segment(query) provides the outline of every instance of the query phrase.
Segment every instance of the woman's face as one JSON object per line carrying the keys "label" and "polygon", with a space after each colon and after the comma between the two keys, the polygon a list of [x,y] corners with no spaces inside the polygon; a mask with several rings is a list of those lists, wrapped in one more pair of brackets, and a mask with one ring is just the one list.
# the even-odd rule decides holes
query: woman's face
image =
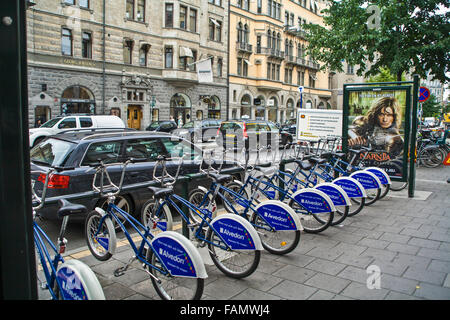
{"label": "woman's face", "polygon": [[377,117],[379,126],[385,129],[389,128],[393,123],[394,119],[394,113],[392,107],[382,108],[381,110]]}

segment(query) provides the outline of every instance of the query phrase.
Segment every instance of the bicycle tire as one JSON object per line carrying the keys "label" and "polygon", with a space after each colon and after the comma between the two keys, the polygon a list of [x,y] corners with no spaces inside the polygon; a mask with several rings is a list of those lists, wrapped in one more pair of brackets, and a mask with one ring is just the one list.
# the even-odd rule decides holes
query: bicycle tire
{"label": "bicycle tire", "polygon": [[334,214],[333,220],[331,224],[333,226],[339,225],[340,224],[348,217],[349,211],[350,206],[335,206],[336,210],[336,211]]}
{"label": "bicycle tire", "polygon": [[305,212],[306,210],[300,205],[299,205],[295,199],[290,199],[289,206],[295,210],[299,216],[302,225],[305,232],[310,233],[318,233],[322,232],[328,228],[331,224],[334,218],[334,212],[324,213],[320,213],[316,214],[309,212]]}
{"label": "bicycle tire", "polygon": [[[150,277],[153,286],[159,297],[164,300],[199,300],[203,294],[204,286],[204,278],[175,277],[171,276],[166,276],[159,272],[154,268],[149,268],[149,272],[154,276]],[[146,258],[148,262],[160,269],[164,269],[161,263],[157,261],[157,257],[152,250],[148,249],[146,253]],[[158,282],[154,277],[161,281],[161,283]]]}
{"label": "bicycle tire", "polygon": [[390,188],[390,190],[395,191],[401,191],[401,190],[405,189],[408,184],[408,182],[402,182],[392,181]]}
{"label": "bicycle tire", "polygon": [[[115,250],[116,246],[116,235],[114,226],[110,218],[107,218],[103,220],[102,226],[98,226],[102,217],[101,214],[94,210],[87,215],[85,222],[85,233],[88,247],[91,253],[96,259],[101,261],[105,261],[111,258],[112,254]],[[99,227],[100,231],[98,233]],[[100,238],[102,240],[99,242]],[[97,236],[93,235],[97,234]]]}
{"label": "bicycle tire", "polygon": [[[351,198],[350,200],[353,202],[349,209],[348,216],[349,217],[355,216],[357,214],[361,212],[364,207],[366,198],[362,197],[360,198]],[[354,199],[359,199],[355,201]],[[354,208],[355,208],[355,210],[351,210]]]}
{"label": "bicycle tire", "polygon": [[382,185],[381,193],[379,199],[383,199],[388,193],[390,189],[390,184],[385,184],[387,185]]}
{"label": "bicycle tire", "polygon": [[[235,213],[235,211],[239,213],[242,212],[246,209],[243,205],[238,203],[238,201],[237,197],[231,194],[225,190],[223,190],[219,192],[223,193],[221,194],[229,201],[223,201],[223,205],[225,209],[228,213]],[[250,195],[247,189],[246,188],[242,188],[242,184],[238,182],[234,181],[231,182],[225,185],[226,188],[231,190],[248,200],[250,199]]]}
{"label": "bicycle tire", "polygon": [[[146,201],[142,207],[141,214],[141,221],[144,226],[149,226],[152,234],[159,231],[164,231],[168,230],[169,231],[173,230],[173,218],[170,210],[165,205],[162,209],[159,204],[160,209],[157,217],[154,212],[154,208],[155,200],[151,199]],[[162,224],[166,228],[161,228]],[[149,219],[151,220],[149,225]]]}
{"label": "bicycle tire", "polygon": [[208,228],[206,235],[206,238],[208,242],[208,250],[211,258],[216,267],[227,276],[237,279],[245,278],[253,273],[259,265],[261,253],[259,250],[232,250],[234,251],[225,250],[219,247],[223,243],[219,236],[215,233],[213,229]]}
{"label": "bicycle tire", "polygon": [[264,249],[273,254],[278,255],[282,255],[287,254],[293,251],[298,245],[300,241],[300,230],[274,231],[270,231],[263,227],[261,228],[257,226],[262,224],[267,225],[262,218],[255,212],[252,216],[251,221],[260,236],[261,242]]}
{"label": "bicycle tire", "polygon": [[[367,196],[365,199],[365,205],[368,206],[373,204],[377,201],[379,200],[381,194],[381,190],[379,187],[376,192],[374,194],[370,194],[366,189]],[[360,198],[351,198],[351,201],[354,203],[359,204],[359,201],[361,200],[355,200],[358,199],[362,199]],[[373,190],[375,189],[371,189],[369,190]]]}
{"label": "bicycle tire", "polygon": [[[196,188],[190,192],[188,198],[188,202],[189,202],[199,208],[208,208],[211,198],[204,199],[205,193],[206,195],[205,191],[200,188]],[[202,219],[197,214],[192,211],[192,209],[189,209],[189,219],[196,223],[201,223]],[[212,208],[217,208],[217,205],[215,201],[213,201]]]}

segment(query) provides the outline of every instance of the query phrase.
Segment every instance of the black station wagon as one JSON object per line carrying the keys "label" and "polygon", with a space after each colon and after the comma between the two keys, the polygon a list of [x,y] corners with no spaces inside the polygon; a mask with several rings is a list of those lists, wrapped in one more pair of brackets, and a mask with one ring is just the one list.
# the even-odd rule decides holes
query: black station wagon
{"label": "black station wagon", "polygon": [[[158,156],[162,155],[173,156],[173,160],[168,159],[167,166],[169,173],[174,174],[180,163],[179,157],[184,156],[188,160],[184,160],[180,171],[180,175],[199,172],[199,166],[202,155],[202,150],[191,143],[177,136],[159,132],[142,132],[137,131],[127,132],[75,132],[54,135],[32,148],[30,152],[31,168],[31,178],[38,196],[41,195],[46,173],[50,166],[63,167],[62,171],[56,172],[50,181],[46,199],[67,195],[85,193],[89,194],[92,190],[92,182],[95,171],[91,165],[100,161],[107,163],[114,163],[123,162],[130,158],[147,159],[147,161],[128,164],[124,180],[124,186],[152,181],[153,170]],[[122,192],[116,199],[116,203],[124,210],[138,216],[142,206],[152,195],[145,185],[144,187]],[[97,206],[104,207],[105,200],[91,193],[91,195],[71,201],[85,205],[91,211]],[[56,219],[57,203],[51,201],[40,210],[41,217],[49,219]],[[118,183],[121,171],[121,165],[109,167],[108,171],[113,181]],[[206,178],[190,181],[188,191],[200,185],[209,187],[210,180]],[[222,167],[224,173],[235,168],[235,163],[227,162]],[[174,192],[180,194],[183,184],[175,184]],[[243,180],[242,172],[232,173],[236,179]]]}

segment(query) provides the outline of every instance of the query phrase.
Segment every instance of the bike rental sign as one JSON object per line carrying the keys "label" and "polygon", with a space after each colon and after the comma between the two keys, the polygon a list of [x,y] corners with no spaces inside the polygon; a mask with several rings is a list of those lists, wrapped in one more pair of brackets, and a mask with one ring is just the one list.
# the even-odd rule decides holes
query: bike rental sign
{"label": "bike rental sign", "polygon": [[351,149],[359,149],[363,147],[371,147],[369,152],[363,152],[359,155],[364,167],[378,167],[384,170],[393,181],[407,181],[407,167],[410,125],[410,115],[412,86],[398,85],[388,85],[384,84],[380,86],[363,84],[344,85],[342,145],[344,153]]}

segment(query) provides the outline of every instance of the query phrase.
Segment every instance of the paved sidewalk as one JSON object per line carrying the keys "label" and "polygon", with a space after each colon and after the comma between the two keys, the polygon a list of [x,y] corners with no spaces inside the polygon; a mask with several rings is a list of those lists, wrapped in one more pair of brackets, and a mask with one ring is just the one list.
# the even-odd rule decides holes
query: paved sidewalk
{"label": "paved sidewalk", "polygon": [[[417,197],[412,199],[407,197],[407,192],[399,193],[390,192],[391,196],[363,209],[361,213],[345,220],[342,226],[330,228],[318,235],[303,233],[298,248],[286,256],[277,256],[264,252],[259,266],[256,272],[246,279],[237,280],[226,277],[209,260],[205,261],[208,274],[202,299],[227,300],[323,300],[372,299],[376,300],[421,299],[450,299],[450,185],[445,182],[450,176],[450,167],[442,167],[435,169],[420,168],[417,173],[416,190]],[[118,248],[117,253],[109,261],[101,262],[92,257],[87,250],[71,255],[80,259],[92,267],[100,280],[108,300],[127,300],[158,299],[147,274],[141,270],[139,264],[134,264],[122,277],[114,277],[113,272],[128,261],[132,253],[127,244]],[[380,289],[368,289],[367,280],[372,274],[366,270],[381,270]]]}

